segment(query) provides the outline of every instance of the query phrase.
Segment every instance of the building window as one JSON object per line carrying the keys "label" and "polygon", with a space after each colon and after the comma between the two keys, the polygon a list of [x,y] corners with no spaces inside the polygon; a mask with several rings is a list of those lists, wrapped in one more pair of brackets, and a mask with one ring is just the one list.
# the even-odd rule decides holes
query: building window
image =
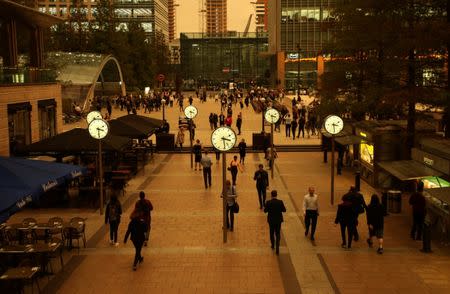
{"label": "building window", "polygon": [[19,103],[17,104],[8,104],[8,123],[9,139],[10,155],[16,155],[18,151],[22,146],[29,145],[31,142],[31,103]]}
{"label": "building window", "polygon": [[39,132],[40,140],[46,139],[56,135],[56,103],[54,99],[44,100],[38,101],[38,108],[39,128]]}
{"label": "building window", "polygon": [[143,28],[145,32],[151,32],[153,31],[152,24],[153,23],[142,22],[144,23],[140,23],[142,24],[142,28]]}

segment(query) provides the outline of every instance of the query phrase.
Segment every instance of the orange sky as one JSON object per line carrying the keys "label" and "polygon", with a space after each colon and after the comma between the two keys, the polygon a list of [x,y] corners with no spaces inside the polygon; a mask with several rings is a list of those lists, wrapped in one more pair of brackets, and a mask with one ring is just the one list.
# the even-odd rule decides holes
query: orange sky
{"label": "orange sky", "polygon": [[[203,0],[175,0],[180,6],[176,8],[177,18],[177,37],[180,32],[201,32],[201,29],[199,15],[199,2]],[[254,14],[254,5],[250,3],[250,0],[228,0],[228,13],[228,30],[241,32],[244,31],[246,25],[250,14]],[[249,32],[255,30],[255,16],[253,16]]]}

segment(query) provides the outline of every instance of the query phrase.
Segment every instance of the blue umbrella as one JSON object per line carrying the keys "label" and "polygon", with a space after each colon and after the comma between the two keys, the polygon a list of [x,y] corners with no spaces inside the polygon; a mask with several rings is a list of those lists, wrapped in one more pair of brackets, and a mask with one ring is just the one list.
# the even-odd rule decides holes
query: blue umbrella
{"label": "blue umbrella", "polygon": [[10,157],[0,157],[0,223],[4,222],[14,213],[30,202],[38,200],[41,195],[45,192],[85,173],[88,169],[74,165]]}

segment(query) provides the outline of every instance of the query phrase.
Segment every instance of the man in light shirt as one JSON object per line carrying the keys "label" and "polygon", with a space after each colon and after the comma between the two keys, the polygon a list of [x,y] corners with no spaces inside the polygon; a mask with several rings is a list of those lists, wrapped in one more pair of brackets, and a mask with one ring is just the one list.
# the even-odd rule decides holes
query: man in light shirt
{"label": "man in light shirt", "polygon": [[205,150],[204,154],[201,158],[200,163],[202,165],[203,169],[203,175],[205,187],[205,189],[208,188],[208,183],[210,188],[211,186],[211,168],[212,162],[208,155],[208,151]]}
{"label": "man in light shirt", "polygon": [[310,238],[313,242],[315,240],[314,236],[316,228],[317,220],[319,213],[318,197],[315,193],[315,188],[313,187],[309,187],[309,193],[304,196],[303,207],[303,211],[305,219],[305,236],[308,236],[309,230],[311,225],[311,233]]}

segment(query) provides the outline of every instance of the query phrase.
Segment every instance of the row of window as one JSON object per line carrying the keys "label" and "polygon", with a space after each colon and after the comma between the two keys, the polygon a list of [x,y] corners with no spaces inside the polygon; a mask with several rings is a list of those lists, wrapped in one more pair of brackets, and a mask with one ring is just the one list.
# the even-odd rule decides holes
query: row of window
{"label": "row of window", "polygon": [[[10,155],[16,155],[17,152],[22,146],[31,144],[31,112],[32,108],[30,102],[10,104],[7,107],[8,117],[8,127],[9,139]],[[56,135],[56,103],[54,99],[38,100],[38,110],[39,136],[40,140],[46,139]]]}
{"label": "row of window", "polygon": [[283,8],[282,10],[281,23],[292,22],[296,22],[317,21],[331,21],[330,10],[326,9],[322,9],[318,7],[311,8]]}

